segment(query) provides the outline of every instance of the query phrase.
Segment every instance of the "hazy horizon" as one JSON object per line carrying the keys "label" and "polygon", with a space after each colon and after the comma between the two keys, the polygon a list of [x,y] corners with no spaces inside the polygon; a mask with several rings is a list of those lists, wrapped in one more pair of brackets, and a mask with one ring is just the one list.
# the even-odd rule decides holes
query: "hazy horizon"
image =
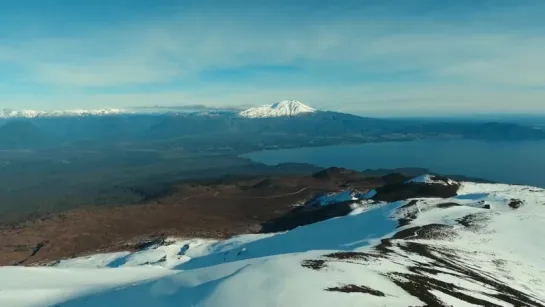
{"label": "hazy horizon", "polygon": [[[368,113],[360,111],[347,111],[340,111],[340,112],[360,116],[367,117],[406,119],[434,119],[441,120],[458,119],[465,120],[469,119],[482,120],[523,121],[527,119],[536,120],[540,122],[545,122],[545,112],[535,112],[531,113],[515,112],[504,113],[491,111],[489,112],[477,112],[463,111],[445,114],[437,113],[426,114],[388,113]],[[246,105],[218,105],[218,106],[199,104],[188,104],[184,105],[155,105],[133,106],[128,106],[121,108],[110,107],[102,108],[95,108],[91,107],[86,109],[80,108],[73,108],[59,109],[60,108],[37,109],[0,108],[0,111],[8,112],[12,111],[17,112],[29,111],[46,112],[53,112],[64,111],[112,109],[136,114],[152,112],[153,113],[167,113],[179,111],[183,112],[204,111],[228,111],[237,112],[246,110],[250,108],[262,106],[264,104]],[[331,111],[336,112],[336,110],[326,109],[318,109],[318,111]],[[270,101],[267,105],[274,103]],[[307,104],[308,106],[313,107],[313,105]]]}
{"label": "hazy horizon", "polygon": [[527,114],[542,113],[545,99],[545,61],[542,56],[545,51],[545,39],[542,34],[545,3],[541,1],[409,1],[364,1],[344,0],[339,2],[289,1],[183,1],[164,0],[158,1],[49,1],[7,1],[0,14],[0,108],[46,110],[146,107],[157,106],[174,107],[199,104],[217,107],[261,105],[287,99],[295,99],[319,109],[376,116],[425,116],[467,114]]}

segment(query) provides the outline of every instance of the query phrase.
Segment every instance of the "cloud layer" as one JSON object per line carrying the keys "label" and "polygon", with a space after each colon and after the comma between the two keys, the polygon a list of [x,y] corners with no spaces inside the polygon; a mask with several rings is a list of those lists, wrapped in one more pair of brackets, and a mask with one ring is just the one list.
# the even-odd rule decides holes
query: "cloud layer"
{"label": "cloud layer", "polygon": [[80,24],[77,31],[54,31],[0,40],[0,107],[47,108],[193,104],[200,103],[216,105],[261,104],[283,99],[298,99],[322,108],[378,114],[410,113],[417,114],[485,112],[533,112],[545,109],[545,38],[541,33],[545,24],[536,19],[545,7],[537,2],[523,1],[517,6],[459,4],[453,8],[432,6],[410,7],[402,4],[386,6],[347,2],[342,5],[317,7],[308,4],[295,7],[281,1],[278,5],[251,5],[235,7],[203,5],[176,7],[159,16],[151,14],[109,25]]}

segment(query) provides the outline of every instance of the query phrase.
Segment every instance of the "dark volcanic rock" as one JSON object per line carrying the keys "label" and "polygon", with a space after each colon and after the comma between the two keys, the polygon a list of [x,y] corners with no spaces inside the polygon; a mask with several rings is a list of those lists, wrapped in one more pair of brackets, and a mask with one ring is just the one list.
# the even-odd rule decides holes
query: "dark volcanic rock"
{"label": "dark volcanic rock", "polygon": [[385,297],[385,295],[383,292],[376,290],[370,288],[365,286],[349,285],[343,285],[345,286],[338,287],[334,287],[326,289],[326,291],[334,292],[351,293],[362,293],[380,297]]}
{"label": "dark volcanic rock", "polygon": [[470,230],[474,230],[475,231],[483,228],[485,223],[487,219],[486,215],[480,214],[471,214],[464,217],[457,219],[456,221]]}
{"label": "dark volcanic rock", "polygon": [[346,176],[351,177],[355,176],[358,177],[362,177],[362,175],[355,171],[342,168],[335,167],[331,167],[316,173],[311,176],[318,179],[330,179],[335,178],[342,177],[347,180]]}
{"label": "dark volcanic rock", "polygon": [[411,178],[407,176],[400,173],[390,173],[392,174],[385,175],[381,177],[385,184],[396,184],[403,183],[410,179]]}
{"label": "dark volcanic rock", "polygon": [[347,251],[345,252],[338,252],[326,255],[324,256],[327,258],[337,260],[363,260],[367,261],[372,259],[381,258],[381,254],[376,254],[357,252]]}
{"label": "dark volcanic rock", "polygon": [[324,260],[304,260],[301,265],[306,268],[312,269],[315,270],[320,270],[326,267],[326,261]]}
{"label": "dark volcanic rock", "polygon": [[518,209],[519,208],[523,205],[524,205],[523,201],[516,199],[512,199],[509,204],[508,204],[510,208],[514,209]]}
{"label": "dark volcanic rock", "polygon": [[147,237],[142,238],[138,240],[134,246],[134,250],[139,251],[144,250],[151,247],[164,245],[166,240],[166,236],[164,234],[160,234],[158,235],[154,235]]}
{"label": "dark volcanic rock", "polygon": [[444,203],[438,204],[435,206],[438,208],[442,208],[444,209],[458,206],[462,206],[460,204],[451,202],[446,202],[448,203]]}
{"label": "dark volcanic rock", "polygon": [[391,202],[413,198],[448,198],[456,196],[459,188],[459,184],[440,184],[406,183],[399,183],[395,184],[390,184],[376,189],[377,195],[372,199],[379,201]]}
{"label": "dark volcanic rock", "polygon": [[441,239],[449,237],[455,234],[451,226],[444,225],[438,224],[431,224],[423,226],[419,226],[407,229],[400,231],[393,236],[392,239]]}
{"label": "dark volcanic rock", "polygon": [[346,203],[341,203],[333,205],[321,207],[297,207],[288,214],[266,222],[262,224],[261,233],[273,233],[291,230],[297,227],[311,224],[323,221],[331,218],[348,215],[353,210],[351,207],[352,202],[348,202]]}

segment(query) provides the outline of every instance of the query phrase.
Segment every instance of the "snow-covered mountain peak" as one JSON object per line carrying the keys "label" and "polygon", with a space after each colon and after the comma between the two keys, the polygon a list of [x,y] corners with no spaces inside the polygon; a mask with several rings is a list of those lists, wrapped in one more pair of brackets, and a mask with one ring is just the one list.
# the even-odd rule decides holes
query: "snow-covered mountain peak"
{"label": "snow-covered mountain peak", "polygon": [[318,110],[306,105],[299,101],[293,100],[285,100],[276,103],[248,109],[239,113],[239,116],[249,118],[263,118],[276,117],[295,116],[305,114],[313,113]]}

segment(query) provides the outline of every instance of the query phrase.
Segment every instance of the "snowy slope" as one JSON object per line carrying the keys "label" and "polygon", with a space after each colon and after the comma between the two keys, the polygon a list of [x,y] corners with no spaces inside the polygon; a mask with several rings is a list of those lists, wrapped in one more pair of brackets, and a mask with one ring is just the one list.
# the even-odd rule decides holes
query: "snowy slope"
{"label": "snowy slope", "polygon": [[427,184],[431,184],[450,185],[454,184],[456,183],[452,180],[448,178],[444,178],[439,176],[435,176],[426,174],[421,176],[420,176],[407,181],[407,183]]}
{"label": "snowy slope", "polygon": [[[80,307],[89,306],[234,306],[468,306],[545,306],[545,206],[545,190],[530,187],[495,184],[455,183],[460,185],[457,196],[446,198],[417,198],[388,203],[362,200],[352,214],[277,234],[245,235],[222,241],[192,239],[176,240],[135,253],[104,254],[62,261],[50,267],[34,268],[0,268],[0,306],[41,306],[48,305]],[[418,178],[410,183],[442,185],[433,178]]]}
{"label": "snowy slope", "polygon": [[239,113],[239,116],[249,118],[264,118],[277,117],[294,116],[312,113],[316,112],[317,110],[306,105],[298,101],[292,100],[287,100],[271,104],[249,109]]}

